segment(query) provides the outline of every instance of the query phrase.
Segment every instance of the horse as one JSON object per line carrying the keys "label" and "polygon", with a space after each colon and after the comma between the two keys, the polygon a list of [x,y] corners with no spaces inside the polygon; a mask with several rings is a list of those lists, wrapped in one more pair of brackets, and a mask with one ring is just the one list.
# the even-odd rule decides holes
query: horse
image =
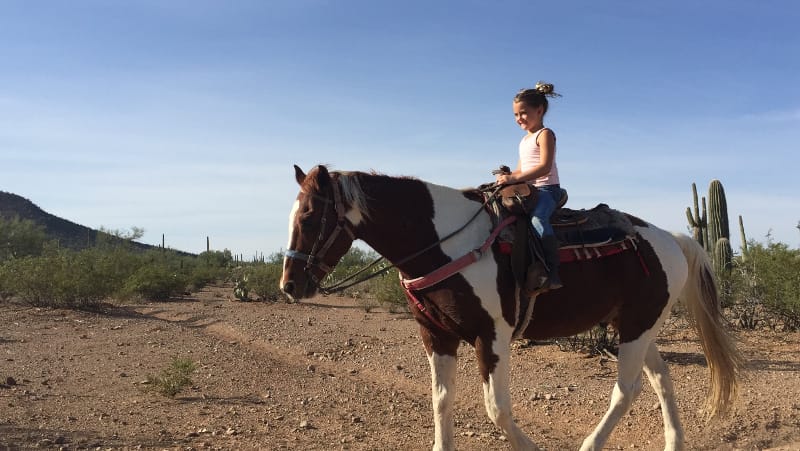
{"label": "horse", "polygon": [[[661,405],[666,450],[684,449],[684,436],[668,368],[654,343],[658,333],[678,299],[685,304],[707,360],[709,387],[705,408],[708,418],[725,415],[733,408],[744,363],[720,310],[713,271],[705,250],[690,236],[669,233],[632,215],[619,212],[632,223],[635,245],[607,257],[563,262],[559,268],[564,287],[535,295],[531,316],[523,312],[527,294],[511,273],[510,255],[503,252],[496,236],[497,226],[476,189],[454,189],[413,178],[352,171],[332,171],[320,164],[307,173],[295,165],[295,177],[300,188],[289,217],[289,237],[279,288],[293,301],[315,296],[320,290],[320,282],[359,238],[396,267],[404,283],[411,313],[417,322],[430,368],[434,424],[434,450],[454,450],[453,412],[457,350],[462,340],[470,344],[476,353],[487,414],[515,450],[539,449],[514,421],[509,386],[510,345],[515,338],[537,340],[569,336],[585,331],[602,322],[612,325],[619,334],[618,374],[605,415],[582,443],[580,450],[600,450],[641,390],[643,369]],[[451,272],[412,289],[407,282],[422,279],[449,266]]]}

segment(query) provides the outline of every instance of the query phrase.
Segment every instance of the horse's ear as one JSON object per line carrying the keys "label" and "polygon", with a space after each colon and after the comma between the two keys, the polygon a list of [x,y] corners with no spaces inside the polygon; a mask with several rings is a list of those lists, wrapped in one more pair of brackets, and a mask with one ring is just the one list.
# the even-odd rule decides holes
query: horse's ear
{"label": "horse's ear", "polygon": [[316,179],[319,187],[324,187],[328,185],[330,181],[330,175],[327,167],[323,165],[320,165],[316,167],[318,170],[316,175]]}
{"label": "horse's ear", "polygon": [[296,165],[294,165],[295,172],[295,176],[298,184],[301,186],[306,177],[306,175],[300,167]]}

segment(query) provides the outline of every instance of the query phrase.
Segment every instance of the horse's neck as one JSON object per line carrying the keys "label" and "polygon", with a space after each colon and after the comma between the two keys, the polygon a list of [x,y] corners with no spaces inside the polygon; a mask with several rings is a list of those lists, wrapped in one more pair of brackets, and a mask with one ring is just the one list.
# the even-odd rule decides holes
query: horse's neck
{"label": "horse's neck", "polygon": [[[421,272],[431,271],[450,259],[441,251],[446,248],[448,253],[459,253],[462,246],[467,253],[476,242],[473,224],[444,243],[437,244],[440,240],[467,223],[480,207],[480,203],[466,199],[461,191],[412,179],[387,179],[362,180],[363,189],[369,200],[369,217],[360,228],[360,238],[381,255],[394,264],[405,274],[416,276]],[[433,245],[433,248],[416,258],[406,261],[409,257]]]}

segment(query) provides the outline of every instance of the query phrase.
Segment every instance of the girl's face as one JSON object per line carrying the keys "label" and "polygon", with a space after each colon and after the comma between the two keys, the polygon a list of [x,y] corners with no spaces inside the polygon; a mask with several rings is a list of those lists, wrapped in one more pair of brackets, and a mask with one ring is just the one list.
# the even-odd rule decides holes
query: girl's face
{"label": "girl's face", "polygon": [[523,129],[529,132],[533,132],[543,127],[543,117],[544,107],[540,106],[534,108],[529,106],[523,102],[513,102],[513,110],[516,123]]}

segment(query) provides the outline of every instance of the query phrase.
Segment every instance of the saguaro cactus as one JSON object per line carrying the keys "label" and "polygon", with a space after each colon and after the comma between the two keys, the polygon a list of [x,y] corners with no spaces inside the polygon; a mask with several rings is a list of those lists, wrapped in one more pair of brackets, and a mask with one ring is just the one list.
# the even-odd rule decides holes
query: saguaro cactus
{"label": "saguaro cactus", "polygon": [[733,252],[728,238],[721,238],[715,243],[714,255],[713,259],[716,273],[719,274],[730,272]]}
{"label": "saguaro cactus", "polygon": [[730,238],[728,219],[727,204],[723,186],[719,180],[712,180],[709,187],[709,193],[708,197],[709,201],[708,224],[710,243],[715,244],[721,238]]}
{"label": "saguaro cactus", "polygon": [[[730,271],[731,267],[732,253],[730,242],[730,234],[728,220],[727,203],[723,186],[720,181],[715,179],[711,181],[709,188],[708,235],[709,248],[713,253],[714,264],[718,271]],[[722,240],[726,240],[722,245],[718,244]]]}
{"label": "saguaro cactus", "polygon": [[741,248],[742,254],[742,258],[746,258],[746,255],[748,250],[746,236],[742,216],[739,214],[738,219],[740,231]]}
{"label": "saguaro cactus", "polygon": [[687,207],[686,214],[689,224],[692,229],[694,239],[699,243],[708,251],[707,236],[707,215],[705,198],[702,198],[702,215],[698,203],[698,198],[696,184],[692,183],[693,202],[694,214],[693,216],[691,207]]}

